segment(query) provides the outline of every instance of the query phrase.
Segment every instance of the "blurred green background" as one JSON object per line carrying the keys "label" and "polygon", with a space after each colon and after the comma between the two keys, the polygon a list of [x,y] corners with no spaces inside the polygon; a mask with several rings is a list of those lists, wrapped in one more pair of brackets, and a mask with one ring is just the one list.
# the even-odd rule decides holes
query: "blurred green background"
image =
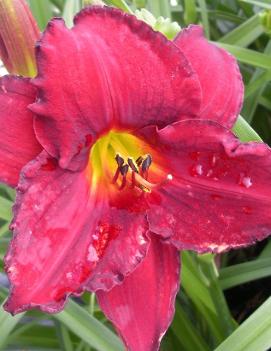
{"label": "blurred green background", "polygon": [[[177,298],[175,318],[162,343],[161,350],[168,351],[267,351],[271,346],[271,241],[266,240],[246,250],[239,250],[221,255],[207,255],[199,256],[190,252],[182,252],[182,288]],[[191,23],[198,23],[204,26],[206,36],[231,52],[239,61],[245,84],[245,99],[242,113],[243,119],[239,119],[234,131],[243,141],[259,139],[253,130],[247,126],[245,119],[266,143],[271,143],[271,0],[246,1],[228,0],[137,0],[132,1],[108,0],[107,4],[121,8],[126,11],[133,12],[137,9],[146,8],[157,18],[161,16],[177,22],[183,27]],[[63,312],[56,315],[49,315],[36,311],[32,311],[12,317],[0,309],[0,350],[17,350],[118,351],[124,349],[111,326],[97,306],[94,295],[86,294],[80,298],[72,299]],[[47,21],[54,16],[63,16],[70,27],[73,16],[84,5],[81,0],[30,0],[28,1],[41,29],[45,28]],[[14,195],[14,191],[0,184],[0,304],[6,299],[8,291],[8,282],[3,270],[3,258],[11,236],[8,227],[11,216],[11,208]],[[160,23],[169,24],[159,19]],[[2,67],[0,73],[5,74]]]}

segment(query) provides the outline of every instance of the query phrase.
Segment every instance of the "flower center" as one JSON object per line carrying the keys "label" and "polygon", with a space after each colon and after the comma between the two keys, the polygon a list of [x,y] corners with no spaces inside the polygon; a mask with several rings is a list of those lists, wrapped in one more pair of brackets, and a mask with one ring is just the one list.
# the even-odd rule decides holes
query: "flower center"
{"label": "flower center", "polygon": [[139,156],[135,161],[132,157],[128,157],[126,162],[118,153],[115,158],[117,164],[117,168],[115,174],[113,178],[113,184],[115,184],[121,176],[121,184],[119,188],[121,191],[126,185],[126,180],[129,169],[131,173],[131,186],[133,187],[138,186],[142,191],[147,192],[151,192],[151,189],[156,186],[147,181],[148,175],[148,171],[152,162],[152,158],[150,154],[145,155],[143,156]]}
{"label": "flower center", "polygon": [[90,156],[91,178],[92,186],[103,185],[108,189],[117,190],[121,190],[129,188],[137,189],[145,193],[149,193],[157,186],[164,182],[172,179],[171,175],[167,175],[159,165],[159,158],[151,147],[141,139],[131,134],[126,132],[111,131],[99,139],[94,145],[91,150]]}

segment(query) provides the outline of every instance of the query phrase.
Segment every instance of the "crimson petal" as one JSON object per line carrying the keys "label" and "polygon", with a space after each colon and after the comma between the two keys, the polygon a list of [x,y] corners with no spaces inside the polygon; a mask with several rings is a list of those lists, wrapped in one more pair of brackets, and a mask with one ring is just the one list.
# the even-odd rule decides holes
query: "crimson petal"
{"label": "crimson petal", "polygon": [[[87,154],[89,144],[95,141],[96,137],[110,129],[129,129],[151,124],[155,124],[164,126],[178,119],[180,115],[194,117],[200,108],[201,93],[197,76],[193,72],[187,60],[178,48],[159,33],[152,30],[148,25],[132,16],[113,8],[93,6],[83,10],[75,17],[75,26],[69,31],[61,19],[55,19],[50,22],[37,48],[38,76],[34,81],[39,91],[39,100],[32,106],[32,110],[39,115],[35,121],[35,129],[39,140],[45,149],[54,157],[60,157],[60,167],[74,169],[81,165]],[[75,155],[74,164],[68,165]]]}
{"label": "crimson petal", "polygon": [[17,185],[21,168],[27,163],[38,155],[41,150],[41,147],[36,139],[33,128],[33,114],[26,107],[35,100],[36,92],[36,88],[31,85],[27,79],[9,76],[6,76],[0,79],[0,132],[0,181],[2,181],[13,187]]}
{"label": "crimson petal", "polygon": [[[23,169],[21,178],[17,188],[18,193],[14,210],[15,216],[11,227],[15,233],[5,260],[5,265],[12,287],[11,295],[5,307],[9,312],[17,313],[36,306],[47,312],[56,312],[62,309],[67,295],[74,293],[81,293],[87,280],[92,277],[92,288],[110,288],[115,284],[119,284],[123,279],[125,275],[131,272],[145,255],[148,245],[148,239],[144,236],[147,229],[145,216],[123,210],[110,209],[106,201],[100,193],[96,193],[90,186],[87,172],[76,173],[64,170],[58,167],[56,161],[44,152],[35,160],[31,162]],[[106,269],[96,264],[107,261]],[[111,252],[119,248],[121,252]]]}
{"label": "crimson petal", "polygon": [[202,92],[202,103],[199,115],[200,118],[213,120],[229,128],[232,127],[241,109],[243,98],[243,93],[244,89],[240,72],[236,60],[228,53],[224,50],[210,43],[204,37],[203,30],[200,26],[192,25],[186,29],[182,30],[179,35],[175,38],[174,42],[184,53],[198,75],[201,84]]}
{"label": "crimson petal", "polygon": [[101,308],[107,316],[113,323],[126,343],[128,350],[133,351],[153,351],[158,350],[161,339],[168,327],[173,317],[175,297],[179,287],[179,274],[180,264],[178,251],[172,246],[164,243],[157,238],[152,237],[150,247],[147,255],[145,259],[132,274],[127,277],[121,285],[115,287],[108,292],[101,291],[97,291],[97,297]]}
{"label": "crimson petal", "polygon": [[271,176],[271,150],[266,144],[252,142],[243,144],[228,130],[214,122],[199,120],[186,120],[158,131],[153,128],[145,131],[145,137],[156,145],[157,151],[163,154],[167,163],[168,171],[172,175],[173,179],[157,190],[155,196],[156,202],[151,203],[151,208],[148,212],[148,220],[152,231],[167,238],[180,249],[193,249],[200,252],[209,251],[220,252],[229,249],[248,245],[263,239],[271,233],[271,192],[270,188]]}

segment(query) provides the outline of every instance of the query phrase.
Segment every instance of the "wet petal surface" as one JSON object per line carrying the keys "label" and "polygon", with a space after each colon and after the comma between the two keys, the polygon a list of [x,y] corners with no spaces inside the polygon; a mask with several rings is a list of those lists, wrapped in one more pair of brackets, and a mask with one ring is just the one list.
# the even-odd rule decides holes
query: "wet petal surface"
{"label": "wet petal surface", "polygon": [[21,168],[27,163],[38,155],[41,150],[41,148],[35,136],[33,126],[33,114],[26,107],[35,100],[36,90],[29,82],[29,80],[10,76],[6,76],[0,79],[0,132],[0,180],[13,187],[17,185]]}
{"label": "wet petal surface", "polygon": [[[245,246],[263,239],[270,234],[271,226],[271,213],[270,209],[271,195],[270,189],[271,173],[271,150],[266,144],[253,142],[243,144],[229,131],[214,122],[197,120],[187,120],[165,128],[159,131],[149,128],[145,133],[151,141],[157,145],[156,149],[167,159],[168,169],[172,176],[172,180],[165,185],[157,189],[149,198],[151,208],[148,212],[148,220],[152,231],[167,238],[180,249],[194,249],[200,252],[209,251],[221,252],[230,248]],[[150,200],[154,197],[155,201]]]}
{"label": "wet petal surface", "polygon": [[97,296],[100,306],[106,315],[115,325],[130,351],[153,351],[158,350],[161,339],[168,327],[173,317],[174,311],[175,296],[179,287],[179,274],[180,264],[178,251],[172,246],[164,243],[154,236],[151,239],[151,244],[147,255],[145,259],[134,272],[127,277],[121,285],[117,286],[108,292],[97,291]]}
{"label": "wet petal surface", "polygon": [[242,106],[244,89],[240,72],[235,58],[223,49],[219,48],[215,45],[210,43],[204,38],[203,30],[200,26],[192,25],[181,31],[174,41],[177,46],[181,49],[198,75],[201,84],[202,92],[202,100],[201,109],[198,116],[200,118],[213,120],[229,128],[232,127],[237,118]]}
{"label": "wet petal surface", "polygon": [[38,159],[30,163],[23,169],[21,178],[17,189],[18,193],[14,210],[15,215],[12,225],[14,236],[5,259],[6,268],[12,287],[11,295],[5,307],[9,312],[17,313],[32,307],[37,307],[47,312],[56,312],[63,308],[67,294],[82,292],[87,282],[91,278],[88,289],[109,288],[123,280],[126,274],[130,273],[145,256],[149,241],[145,235],[147,229],[145,217],[138,213],[130,213],[125,210],[111,209],[106,198],[99,192],[95,192],[90,186],[89,180],[85,172],[77,173],[66,171],[58,167],[56,161],[43,152]]}
{"label": "wet petal surface", "polygon": [[[91,143],[95,142],[97,136],[112,129],[131,129],[150,124],[166,125],[179,119],[180,115],[194,117],[200,108],[201,93],[198,80],[184,56],[176,46],[159,33],[152,30],[148,25],[132,16],[115,9],[107,7],[91,7],[80,12],[75,19],[75,25],[71,30],[67,29],[62,20],[56,19],[50,22],[37,48],[37,56],[39,76],[33,82],[38,88],[40,99],[31,107],[39,116],[35,121],[35,129],[39,140],[49,154],[55,157],[60,157],[60,166],[74,169],[81,165]],[[69,164],[74,157],[74,164]]]}

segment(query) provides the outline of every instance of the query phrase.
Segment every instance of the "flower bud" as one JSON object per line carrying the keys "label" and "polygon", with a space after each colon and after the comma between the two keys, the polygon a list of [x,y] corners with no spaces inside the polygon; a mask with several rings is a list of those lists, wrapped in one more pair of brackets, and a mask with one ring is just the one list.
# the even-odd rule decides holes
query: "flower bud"
{"label": "flower bud", "polygon": [[105,6],[105,3],[101,0],[83,0],[83,5],[85,6],[96,5],[101,6]]}
{"label": "flower bud", "polygon": [[40,35],[38,27],[25,0],[0,0],[0,57],[7,69],[10,73],[24,76],[33,77],[36,75],[37,71],[34,50],[35,43]]}
{"label": "flower bud", "polygon": [[162,33],[170,40],[174,39],[175,36],[180,32],[181,28],[177,22],[173,22],[168,18],[160,17],[156,19],[149,11],[143,8],[143,9],[135,11],[135,15],[138,19],[143,21],[147,23],[149,25],[156,31],[158,31]]}

